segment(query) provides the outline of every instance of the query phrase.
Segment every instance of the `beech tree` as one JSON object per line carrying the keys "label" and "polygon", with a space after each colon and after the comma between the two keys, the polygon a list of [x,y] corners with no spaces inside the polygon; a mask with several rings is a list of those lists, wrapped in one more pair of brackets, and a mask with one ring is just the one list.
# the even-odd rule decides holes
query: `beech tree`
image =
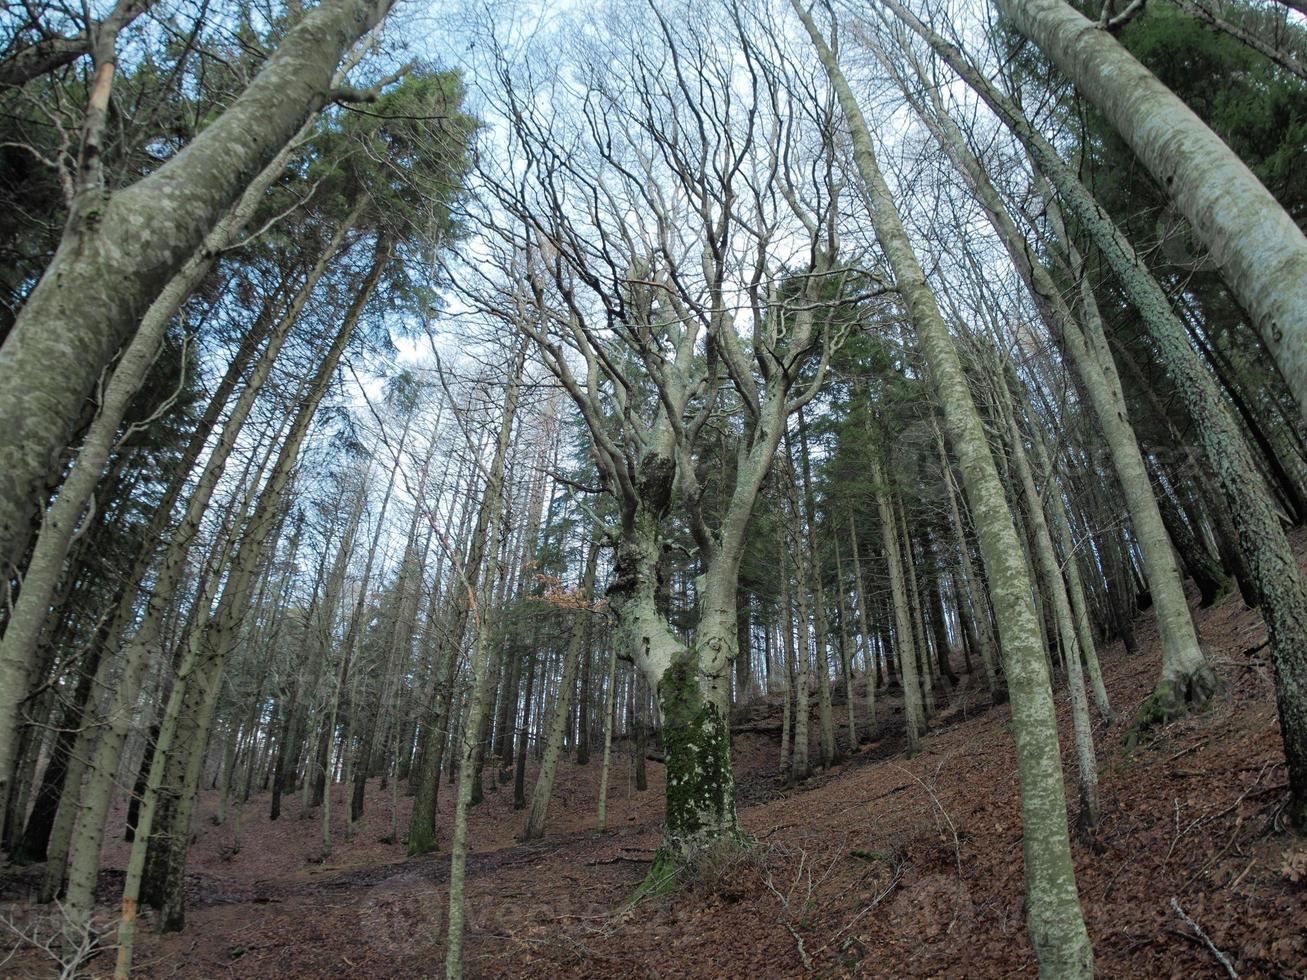
{"label": "beech tree", "polygon": [[[619,642],[657,696],[669,775],[664,845],[646,883],[666,888],[680,867],[717,841],[738,838],[727,720],[731,671],[738,648],[735,593],[748,522],[791,414],[815,395],[840,334],[826,311],[839,300],[841,281],[851,293],[861,288],[840,254],[829,106],[804,107],[750,60],[743,102],[719,101],[697,91],[691,77],[710,77],[731,88],[745,79],[725,50],[653,10],[645,24],[658,46],[629,49],[630,67],[619,74],[587,63],[590,90],[577,107],[578,122],[606,135],[587,156],[567,153],[554,122],[517,95],[519,82],[507,68],[501,70],[513,143],[525,180],[491,170],[483,179],[516,224],[496,223],[506,277],[528,285],[530,307],[507,322],[530,337],[545,365],[564,387],[585,420],[602,487],[615,499],[620,521],[606,530],[615,550],[615,578],[606,591]],[[745,411],[724,505],[714,525],[705,514],[700,459],[709,425],[718,419],[729,398]],[[687,526],[695,552],[693,640],[687,644],[667,624],[663,571],[673,515]],[[793,183],[795,168],[814,164],[800,158],[796,139],[758,117],[777,118],[783,104],[819,139],[816,189]],[[801,235],[808,255],[788,296],[770,285],[776,269],[772,251],[781,232]],[[727,292],[747,295],[746,321],[738,324]],[[625,202],[637,205],[649,220],[627,221]]]}
{"label": "beech tree", "polygon": [[[1293,969],[1285,924],[1252,916],[1231,934],[1216,890],[1264,898],[1298,871],[1291,840],[1281,866],[1234,863],[1238,846],[1307,819],[1306,586],[1294,542],[1307,513],[1307,435],[1291,326],[1296,228],[1307,199],[1301,167],[1304,25],[1296,2],[1018,3],[973,6],[894,0],[872,7],[665,0],[554,11],[394,13],[371,0],[324,0],[314,7],[106,0],[80,10],[33,0],[0,24],[0,424],[0,565],[0,849],[12,902],[16,970],[52,958],[61,974],[154,969],[157,931],[210,929],[215,860],[260,901],[286,889],[367,931],[379,877],[425,878],[420,916],[387,904],[382,945],[315,929],[311,963],[408,970],[528,969],[619,944],[669,892],[680,922],[725,899],[776,972],[850,970],[872,949],[887,970],[1027,969],[1072,978],[1174,954],[1173,972],[1210,955],[1233,972]],[[595,932],[593,911],[564,910],[557,954],[517,928],[562,865],[575,896],[620,894],[620,915]],[[1157,918],[1144,895],[1163,889],[1196,943],[1142,948],[1102,929],[1104,895],[1077,874],[1108,880],[1121,921]],[[309,923],[240,920],[256,959]],[[732,957],[742,946],[688,932],[657,952],[659,970],[692,948]],[[406,56],[432,39],[431,16],[463,67],[455,73]],[[1174,800],[1150,777],[1188,756],[1182,776],[1206,791]],[[1028,940],[976,943],[1024,916]],[[620,828],[653,829],[661,809],[660,843],[641,849]],[[1125,827],[1140,855],[1107,870]],[[478,902],[510,917],[485,930]]]}
{"label": "beech tree", "polygon": [[1199,234],[1235,295],[1243,303],[1299,403],[1300,410],[1307,416],[1307,253],[1307,236],[1232,150],[1199,119],[1197,115],[1099,27],[1062,0],[1017,3],[995,0],[996,6],[1015,27],[1031,38],[1109,119]]}

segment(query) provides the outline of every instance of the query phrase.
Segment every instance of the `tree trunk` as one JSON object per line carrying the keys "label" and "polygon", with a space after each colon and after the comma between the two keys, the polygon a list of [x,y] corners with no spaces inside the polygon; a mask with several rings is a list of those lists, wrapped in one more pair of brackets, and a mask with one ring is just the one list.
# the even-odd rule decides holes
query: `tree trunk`
{"label": "tree trunk", "polygon": [[602,833],[606,830],[607,816],[607,796],[609,781],[613,730],[616,707],[616,677],[617,655],[616,647],[614,644],[609,655],[609,660],[605,701],[604,728],[604,747],[598,796],[596,827],[597,832]]}
{"label": "tree trunk", "polygon": [[997,7],[1019,31],[1026,35],[1076,84],[1079,91],[1104,114],[1202,238],[1230,288],[1250,317],[1303,411],[1307,416],[1307,236],[1237,155],[1191,109],[1109,35],[1062,0],[995,0]]}
{"label": "tree trunk", "polygon": [[816,517],[805,416],[801,408],[798,413],[801,471],[803,482],[803,496],[808,552],[808,579],[804,586],[811,594],[813,623],[816,645],[816,672],[822,767],[829,769],[838,759],[839,754],[836,740],[830,689],[831,678],[824,590],[820,557],[817,546]]}
{"label": "tree trunk", "polygon": [[911,319],[942,408],[949,438],[961,464],[966,495],[975,521],[995,609],[1011,698],[1021,798],[1029,931],[1042,973],[1048,976],[1089,978],[1093,973],[1093,957],[1080,905],[1070,848],[1056,724],[1045,654],[1039,643],[1029,581],[1012,518],[959,357],[877,164],[867,123],[837,62],[812,19],[796,1],[792,4],[805,25],[837,95],[852,136],[854,159],[868,194],[875,233],[894,272],[901,300]]}
{"label": "tree trunk", "polygon": [[[490,488],[501,486],[508,452],[507,434],[513,429],[528,344],[524,337],[515,351],[499,438],[488,472],[487,483],[470,541],[466,560],[456,570],[456,582],[446,646],[442,654],[441,679],[433,689],[432,704],[426,709],[427,726],[423,736],[423,764],[411,816],[407,852],[410,857],[428,853],[438,846],[435,822],[441,759],[450,715],[460,647],[484,561],[487,537],[492,533],[491,522],[496,519],[497,498]],[[462,759],[461,750],[456,757]]]}
{"label": "tree trunk", "polygon": [[143,312],[258,172],[291,140],[305,119],[327,103],[336,67],[349,47],[387,13],[388,0],[329,0],[303,15],[239,97],[179,153],[138,182],[110,194],[89,187],[75,205],[55,256],[20,311],[0,353],[0,568],[6,576],[28,540],[34,509],[52,478],[52,462],[61,458],[86,399],[91,396],[104,369],[133,336]]}
{"label": "tree trunk", "polygon": [[965,626],[975,633],[975,644],[979,649],[991,705],[1006,701],[1006,691],[996,669],[993,632],[981,581],[975,570],[965,529],[962,521],[956,486],[943,435],[931,420],[948,498],[950,521],[959,554],[958,567],[962,588],[959,598],[959,614]]}
{"label": "tree trunk", "polygon": [[917,678],[924,711],[924,725],[936,714],[933,672],[920,599],[911,535],[905,513],[897,493],[892,493],[891,497],[897,516],[897,526],[900,537],[902,572],[905,581],[912,632],[911,650],[913,655],[913,666]]}
{"label": "tree trunk", "polygon": [[1000,416],[1006,426],[1010,453],[1029,515],[1037,562],[1051,599],[1060,647],[1063,651],[1071,700],[1081,803],[1078,826],[1086,835],[1098,822],[1098,772],[1078,638],[1066,586],[1056,556],[1041,497],[1035,485],[1021,433],[1012,406],[1006,379],[1000,377],[993,381]]}
{"label": "tree trunk", "polygon": [[895,647],[898,651],[905,706],[905,733],[907,741],[906,755],[911,758],[920,752],[920,739],[925,727],[920,684],[917,677],[915,645],[902,563],[900,557],[898,529],[885,480],[884,472],[878,456],[873,452],[869,464],[869,475],[873,484],[882,531],[883,547],[886,559],[893,611]]}
{"label": "tree trunk", "polygon": [[853,654],[853,645],[847,599],[846,584],[837,537],[835,543],[835,553],[837,573],[837,604],[839,617],[841,662],[842,672],[845,687],[848,731],[850,752],[856,752],[859,742],[856,717],[852,666]]}
{"label": "tree trunk", "polygon": [[485,569],[479,584],[463,569],[461,576],[468,610],[473,616],[474,641],[470,667],[471,693],[457,749],[460,758],[458,792],[455,806],[449,877],[449,913],[446,955],[446,976],[452,980],[462,977],[463,909],[463,885],[468,842],[468,813],[475,775],[473,757],[481,732],[488,677],[491,601],[498,576],[504,471],[518,405],[527,344],[523,339],[514,356],[514,366],[507,385],[504,411],[494,457],[489,472],[478,525],[484,515],[488,536],[485,551]]}
{"label": "tree trunk", "polygon": [[523,664],[527,677],[523,701],[521,721],[516,733],[516,743],[514,773],[514,810],[525,809],[525,776],[532,711],[536,672],[536,654],[533,647],[523,653]]}
{"label": "tree trunk", "polygon": [[[1105,339],[1093,294],[1051,198],[1047,198],[1057,236],[1068,251],[1073,271],[1084,283],[1080,292],[1085,329],[1068,308],[1049,272],[1037,261],[1009,215],[996,188],[930,86],[934,112],[920,111],[982,206],[1065,356],[1073,365],[1107,443],[1139,542],[1149,586],[1157,610],[1163,657],[1163,681],[1190,695],[1188,700],[1200,704],[1216,686],[1201,650],[1174,558],[1140,448],[1128,418],[1121,383]],[[1014,123],[1017,113],[985,79],[970,69],[945,43],[899,7],[896,0],[886,2],[919,33],[991,104],[1005,105]],[[1040,156],[1040,165],[1050,162]]]}
{"label": "tree trunk", "polygon": [[865,696],[869,743],[876,738],[876,693],[880,680],[879,660],[872,633],[869,627],[868,598],[862,573],[857,531],[855,522],[851,518],[850,525],[854,584],[856,589],[860,632],[863,642]]}
{"label": "tree trunk", "polygon": [[[172,911],[170,925],[179,920],[182,878],[189,835],[189,817],[225,661],[235,641],[239,621],[247,609],[256,567],[262,558],[302,445],[318,406],[334,376],[337,365],[391,257],[392,244],[383,236],[377,241],[371,263],[330,346],[319,363],[291,426],[231,565],[221,600],[213,618],[187,640],[186,654],[170,699],[142,808],[141,825],[131,854],[123,895],[117,973],[125,976],[130,970],[137,911],[137,900],[156,800],[168,761],[165,748],[171,746],[182,724],[183,709],[188,698],[200,700],[196,710],[186,710],[188,737],[177,746],[190,754],[173,829],[175,846],[169,881]],[[182,834],[177,842],[178,821]]]}
{"label": "tree trunk", "polygon": [[[588,607],[575,610],[572,631],[565,657],[559,699],[554,712],[528,815],[522,836],[523,841],[543,838],[556,769],[562,749],[564,726],[568,717],[567,711],[575,684],[581,647],[586,635],[590,613]],[[600,541],[596,538],[589,544],[579,598],[588,605],[593,593]]]}

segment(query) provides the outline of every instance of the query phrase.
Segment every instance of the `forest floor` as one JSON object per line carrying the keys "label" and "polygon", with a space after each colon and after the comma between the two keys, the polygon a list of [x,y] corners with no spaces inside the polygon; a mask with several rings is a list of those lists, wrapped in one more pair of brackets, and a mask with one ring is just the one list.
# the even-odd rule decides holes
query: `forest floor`
{"label": "forest floor", "polygon": [[[663,767],[650,762],[648,791],[634,792],[629,747],[616,746],[606,835],[592,832],[600,762],[561,764],[546,839],[525,846],[516,840],[524,814],[512,809],[511,785],[499,786],[473,813],[467,888],[466,973],[480,977],[782,977],[787,976],[986,977],[1036,973],[1024,923],[1021,832],[1009,709],[989,709],[978,683],[964,676],[913,760],[901,755],[901,701],[879,698],[877,740],[800,786],[786,789],[778,780],[779,697],[742,710],[734,740],[742,826],[757,845],[718,861],[678,891],[624,908],[659,843]],[[1285,774],[1262,619],[1233,595],[1214,608],[1196,611],[1203,644],[1227,688],[1206,711],[1152,732],[1132,753],[1122,749],[1123,724],[1097,727],[1102,818],[1092,840],[1075,843],[1077,878],[1101,977],[1226,976],[1209,943],[1243,976],[1307,976],[1307,842],[1284,829]],[[338,839],[329,863],[317,862],[321,815],[300,819],[298,795],[286,800],[280,821],[269,822],[266,795],[246,804],[240,853],[232,853],[233,825],[213,826],[214,792],[202,796],[189,868],[187,930],[157,937],[147,914],[136,954],[142,977],[412,977],[442,974],[448,855],[405,860],[403,845],[380,842],[391,830],[391,795],[370,784],[366,813],[353,842]],[[1128,657],[1118,644],[1101,651],[1114,710],[1128,720],[1152,687],[1159,665],[1156,626],[1147,615],[1137,624],[1141,654]],[[111,918],[126,856],[120,807],[101,882],[106,922]],[[0,876],[0,897],[11,910],[40,870]],[[1058,699],[1066,772],[1074,773],[1069,708],[1064,689]],[[40,975],[39,961],[25,954],[0,969],[6,975]],[[446,785],[439,796],[443,840],[448,841],[454,792]],[[400,788],[397,818],[402,838],[412,800]],[[1205,934],[1203,939],[1176,913],[1173,899]],[[1067,781],[1072,817],[1078,808],[1073,777]],[[344,791],[338,786],[333,814],[343,814]]]}

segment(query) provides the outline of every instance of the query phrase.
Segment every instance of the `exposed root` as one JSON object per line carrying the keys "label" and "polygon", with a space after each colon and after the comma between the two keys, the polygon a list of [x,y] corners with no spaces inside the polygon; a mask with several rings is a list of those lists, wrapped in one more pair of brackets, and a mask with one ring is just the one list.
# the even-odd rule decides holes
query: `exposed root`
{"label": "exposed root", "polygon": [[1141,706],[1125,736],[1125,748],[1132,751],[1149,729],[1164,726],[1189,715],[1193,711],[1201,708],[1222,689],[1222,684],[1212,669],[1205,664],[1200,668],[1177,679],[1163,679]]}
{"label": "exposed root", "polygon": [[628,901],[627,908],[632,907],[644,898],[666,894],[682,887],[692,885],[714,892],[746,860],[752,856],[752,841],[739,830],[688,851],[682,842],[665,841],[656,853],[649,872]]}

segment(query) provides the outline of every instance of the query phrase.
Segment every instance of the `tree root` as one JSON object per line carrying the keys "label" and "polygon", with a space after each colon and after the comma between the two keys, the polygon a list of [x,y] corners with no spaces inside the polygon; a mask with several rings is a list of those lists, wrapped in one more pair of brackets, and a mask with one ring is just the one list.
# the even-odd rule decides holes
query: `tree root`
{"label": "tree root", "polygon": [[1187,716],[1192,712],[1201,708],[1216,694],[1222,690],[1223,685],[1212,669],[1205,664],[1198,669],[1178,679],[1165,679],[1159,682],[1153,692],[1142,704],[1125,736],[1125,746],[1128,751],[1136,748],[1144,735],[1152,728],[1163,726]]}
{"label": "tree root", "polygon": [[649,871],[625,906],[630,909],[644,898],[667,894],[685,885],[697,884],[715,888],[732,869],[751,853],[754,841],[737,829],[732,832],[690,850],[681,842],[665,842],[658,848]]}

